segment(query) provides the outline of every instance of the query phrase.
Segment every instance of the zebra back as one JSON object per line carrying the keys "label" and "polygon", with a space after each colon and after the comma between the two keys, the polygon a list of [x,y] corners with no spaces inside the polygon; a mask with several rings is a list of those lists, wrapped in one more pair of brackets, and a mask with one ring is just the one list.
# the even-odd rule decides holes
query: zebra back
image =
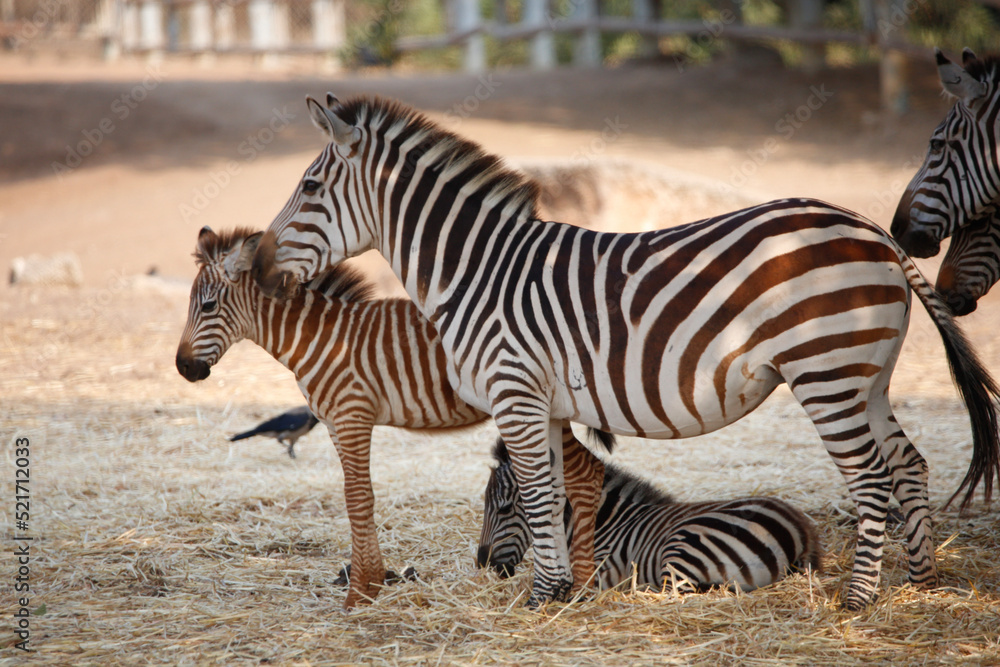
{"label": "zebra back", "polygon": [[[673,583],[686,590],[729,584],[747,590],[774,583],[791,570],[820,569],[820,545],[812,522],[802,513],[780,499],[761,497],[694,503],[680,503],[650,483],[614,465],[605,462],[604,485],[596,524],[595,555],[599,565],[598,576],[601,586],[608,589],[631,579],[634,570],[637,585],[659,588]],[[499,438],[492,452],[497,465],[491,471],[485,495],[483,524],[477,555],[477,566],[491,567],[502,577],[511,576],[531,544],[527,518],[506,446]],[[572,532],[568,511],[564,516],[566,531]]]}

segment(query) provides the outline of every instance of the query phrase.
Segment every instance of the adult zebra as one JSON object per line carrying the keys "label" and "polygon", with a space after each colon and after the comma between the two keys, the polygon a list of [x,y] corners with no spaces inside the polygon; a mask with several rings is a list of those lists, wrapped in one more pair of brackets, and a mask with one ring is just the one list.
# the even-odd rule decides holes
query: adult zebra
{"label": "adult zebra", "polygon": [[561,513],[566,497],[551,473],[550,452],[557,462],[560,422],[567,419],[615,433],[656,438],[679,438],[711,432],[750,413],[783,381],[803,405],[844,478],[859,514],[856,557],[844,605],[857,609],[872,600],[879,580],[889,499],[897,498],[905,515],[910,580],[921,588],[937,585],[928,501],[926,463],[896,423],[886,393],[908,322],[912,289],[937,325],[973,423],[973,460],[961,487],[967,504],[982,480],[986,498],[992,497],[992,473],[1000,466],[994,384],[941,301],[910,260],[883,230],[850,211],[814,200],[787,199],[661,231],[633,234],[606,234],[536,219],[536,188],[474,144],[447,132],[406,106],[378,99],[355,99],[343,104],[330,95],[326,107],[308,98],[311,117],[330,140],[264,235],[254,259],[254,276],[268,294],[289,295],[303,282],[348,257],[377,247],[420,310],[437,327],[449,362],[448,377],[462,399],[492,414],[509,449],[532,530],[536,568],[530,605],[565,597],[571,586]]}
{"label": "adult zebra", "polygon": [[[681,592],[729,585],[745,591],[776,583],[790,571],[821,570],[821,549],[813,522],[802,512],[774,497],[752,497],[718,501],[681,503],[634,475],[608,462],[604,469],[604,482],[597,518],[595,540],[598,585],[605,590],[633,580],[638,587],[675,588]],[[491,567],[503,577],[510,576],[527,551],[531,539],[527,518],[504,441],[498,439],[492,453],[497,464],[491,471],[484,496],[484,514],[476,561],[478,567]],[[566,520],[563,527],[572,535],[572,525]]]}
{"label": "adult zebra", "polygon": [[[176,364],[179,373],[191,382],[203,380],[231,346],[248,337],[292,371],[312,411],[328,428],[344,470],[345,503],[352,530],[352,573],[345,609],[375,598],[386,576],[376,533],[373,492],[369,467],[372,428],[379,424],[413,428],[451,428],[472,425],[489,417],[461,400],[445,379],[446,360],[435,330],[407,299],[369,300],[371,289],[358,273],[342,265],[317,277],[293,299],[279,304],[264,296],[249,275],[250,262],[262,234],[243,227],[217,234],[206,226],[199,234],[195,255],[199,270],[192,286],[187,322],[177,349]],[[573,544],[574,576],[589,577],[594,569],[592,530],[604,467],[577,441],[567,423],[562,429],[566,453],[565,466],[568,494],[580,502],[580,511],[573,514],[574,525],[584,532]],[[610,441],[597,434],[607,448]]]}
{"label": "adult zebra", "polygon": [[976,309],[978,300],[986,294],[1000,279],[1000,221],[994,215],[956,229],[939,270],[935,288],[957,317],[968,314]]}
{"label": "adult zebra", "polygon": [[901,196],[891,227],[892,234],[906,252],[915,257],[932,257],[940,251],[940,242],[962,227],[990,216],[1000,202],[1000,148],[997,143],[1000,132],[1000,56],[991,55],[980,59],[967,47],[962,54],[963,66],[952,63],[939,49],[935,49],[938,71],[944,91],[955,98],[956,102],[943,121],[932,133],[924,162]]}

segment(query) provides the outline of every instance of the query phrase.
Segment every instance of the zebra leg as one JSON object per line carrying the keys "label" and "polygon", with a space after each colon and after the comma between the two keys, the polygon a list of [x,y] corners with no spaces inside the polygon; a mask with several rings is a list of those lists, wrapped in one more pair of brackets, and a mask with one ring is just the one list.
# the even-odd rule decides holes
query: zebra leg
{"label": "zebra leg", "polygon": [[568,422],[562,427],[563,465],[567,500],[571,511],[571,526],[572,536],[569,547],[573,581],[572,593],[578,592],[588,581],[592,581],[596,566],[594,553],[596,516],[599,508],[604,478],[604,465],[574,435]]}
{"label": "zebra leg", "polygon": [[548,406],[532,395],[518,394],[508,389],[502,393],[504,401],[495,401],[495,421],[508,449],[532,536],[535,561],[534,582],[528,604],[529,608],[537,608],[550,601],[565,600],[572,586],[572,579],[562,513],[565,505],[565,490],[563,485],[561,423],[549,421]]}
{"label": "zebra leg", "polygon": [[928,589],[937,587],[938,583],[928,489],[928,467],[926,461],[903,432],[891,410],[886,389],[872,395],[868,409],[872,428],[878,440],[883,459],[887,462],[893,481],[892,494],[900,504],[905,520],[905,531],[909,561],[909,581],[918,588]]}
{"label": "zebra leg", "polygon": [[349,609],[360,603],[370,602],[376,597],[385,578],[385,570],[378,543],[374,513],[374,493],[372,488],[370,472],[370,446],[374,419],[371,414],[356,410],[352,413],[339,415],[335,421],[335,428],[330,428],[331,436],[337,448],[344,474],[345,503],[351,527],[352,541],[350,584],[344,608]]}
{"label": "zebra leg", "polygon": [[[885,537],[885,526],[892,487],[891,475],[868,421],[866,406],[871,393],[871,379],[865,375],[874,364],[866,364],[829,371],[815,371],[804,373],[789,383],[793,393],[806,410],[827,450],[844,478],[858,514],[856,550],[851,580],[842,605],[849,610],[860,610],[874,599],[880,577]],[[848,375],[849,370],[857,375]]]}

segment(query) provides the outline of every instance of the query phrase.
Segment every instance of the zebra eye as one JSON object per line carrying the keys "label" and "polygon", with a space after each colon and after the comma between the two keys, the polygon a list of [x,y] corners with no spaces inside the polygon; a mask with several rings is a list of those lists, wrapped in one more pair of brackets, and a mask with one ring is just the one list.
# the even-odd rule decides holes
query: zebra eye
{"label": "zebra eye", "polygon": [[318,181],[311,179],[307,179],[302,182],[302,192],[307,195],[313,195],[322,187],[322,183]]}
{"label": "zebra eye", "polygon": [[209,313],[215,310],[217,306],[217,301],[213,299],[205,302],[202,304],[201,311],[203,313]]}
{"label": "zebra eye", "polygon": [[930,150],[933,152],[939,152],[943,149],[945,145],[945,141],[942,139],[932,139],[930,142]]}

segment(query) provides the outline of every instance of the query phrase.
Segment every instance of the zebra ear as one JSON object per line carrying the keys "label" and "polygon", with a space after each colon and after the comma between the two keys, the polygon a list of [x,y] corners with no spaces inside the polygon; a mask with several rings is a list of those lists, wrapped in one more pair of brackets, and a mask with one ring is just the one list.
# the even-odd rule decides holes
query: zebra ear
{"label": "zebra ear", "polygon": [[311,97],[307,97],[307,105],[313,122],[326,136],[329,140],[340,145],[348,145],[356,143],[361,137],[361,130],[348,123],[339,117],[333,110],[329,109]]}
{"label": "zebra ear", "polygon": [[230,280],[237,281],[242,273],[248,271],[251,266],[255,252],[264,232],[261,231],[253,234],[245,239],[237,243],[227,254],[223,261],[223,266]]}
{"label": "zebra ear", "polygon": [[937,47],[935,53],[940,79],[944,90],[951,95],[968,103],[982,96],[986,91],[986,84],[976,79],[960,66],[951,62]]}

